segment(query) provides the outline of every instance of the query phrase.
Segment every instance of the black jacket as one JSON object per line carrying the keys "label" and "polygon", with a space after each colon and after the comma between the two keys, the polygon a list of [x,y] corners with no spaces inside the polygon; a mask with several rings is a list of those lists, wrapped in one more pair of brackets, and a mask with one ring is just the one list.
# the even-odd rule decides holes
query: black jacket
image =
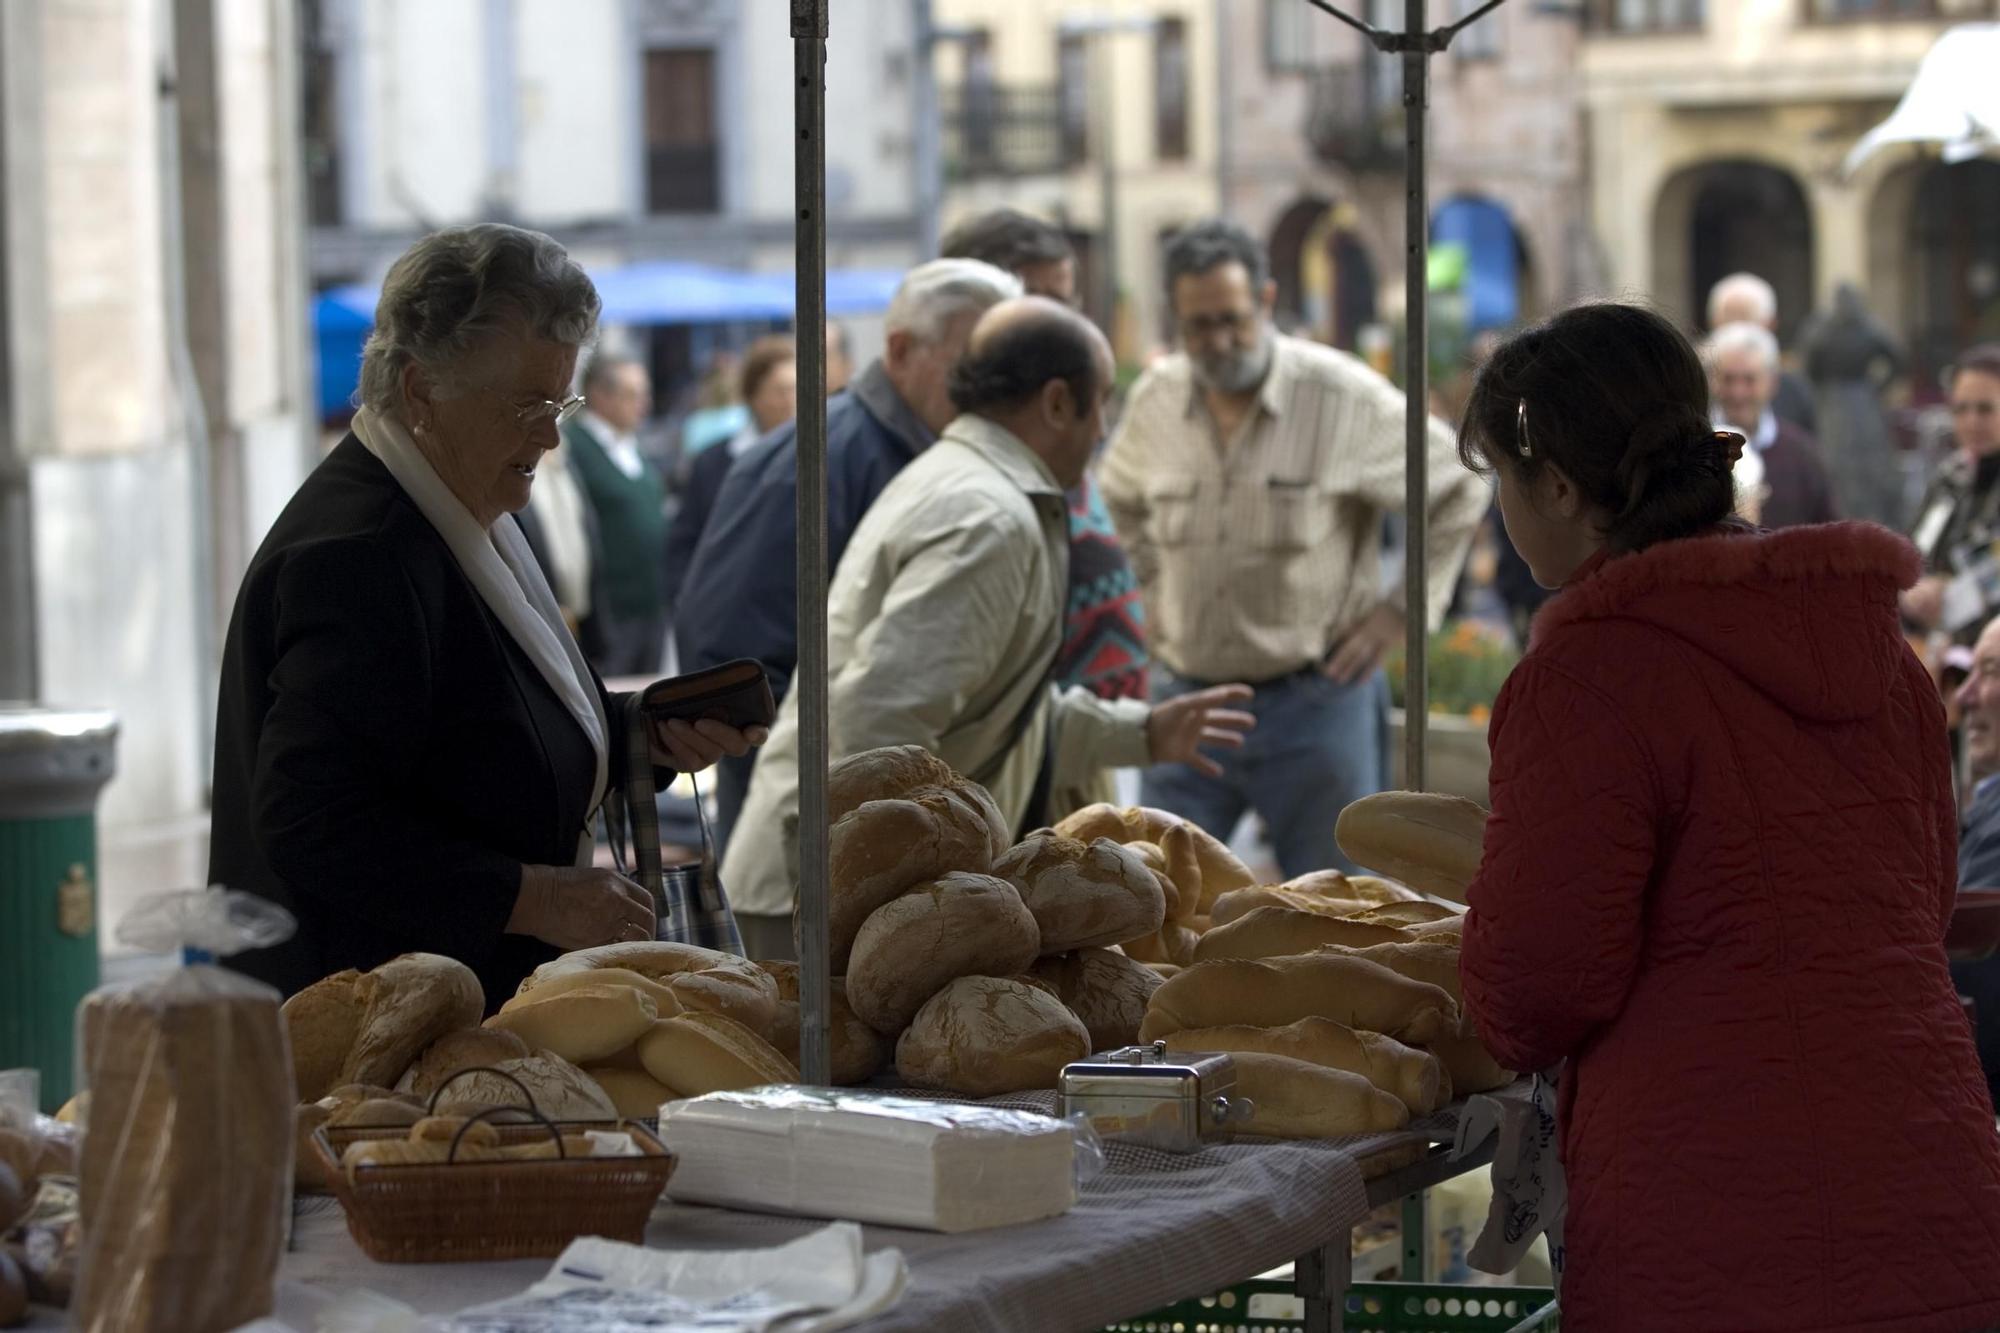
{"label": "black jacket", "polygon": [[[343,967],[367,969],[408,950],[460,958],[480,976],[490,1012],[511,996],[521,977],[557,952],[536,939],[504,933],[524,864],[570,865],[586,823],[596,761],[584,732],[463,575],[444,540],[381,463],[350,434],[304,482],[256,553],[239,592],[225,646],[216,727],[210,881],[271,899],[297,915],[300,931],[289,943],[233,958],[229,964],[290,994]],[[613,786],[622,767],[612,744]]]}
{"label": "black jacket", "polygon": [[1837,521],[1838,515],[1827,472],[1816,439],[1792,422],[1780,416],[1776,438],[1761,454],[1770,493],[1760,512],[1760,526],[1769,529]]}

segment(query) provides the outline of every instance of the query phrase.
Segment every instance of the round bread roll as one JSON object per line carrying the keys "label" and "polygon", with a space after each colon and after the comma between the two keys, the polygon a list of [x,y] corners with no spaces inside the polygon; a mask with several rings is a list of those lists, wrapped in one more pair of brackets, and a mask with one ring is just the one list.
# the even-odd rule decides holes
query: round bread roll
{"label": "round bread roll", "polygon": [[902,1031],[925,1002],[950,982],[966,975],[1005,975],[1026,970],[1041,951],[1041,938],[1035,921],[1012,884],[985,874],[949,874],[887,903],[868,918],[857,935],[846,975],[848,1000],[862,1020],[879,1033],[893,1035]]}
{"label": "round bread roll", "polygon": [[397,1084],[397,1091],[428,1098],[445,1078],[463,1069],[494,1065],[505,1060],[521,1058],[531,1053],[531,1048],[514,1032],[491,1028],[471,1028],[447,1034],[428,1046]]}
{"label": "round bread roll", "polygon": [[680,1095],[643,1070],[598,1066],[584,1070],[604,1090],[620,1116],[637,1119],[657,1117],[663,1104],[677,1099]]}
{"label": "round bread roll", "polygon": [[877,908],[917,886],[955,872],[983,874],[991,869],[993,849],[990,827],[973,806],[944,788],[922,788],[906,797],[868,802],[839,819],[830,829],[831,900],[829,906],[830,962],[834,975],[847,975],[854,940],[864,922]]}
{"label": "round bread roll", "polygon": [[1150,1042],[1182,1029],[1238,1024],[1275,1028],[1308,1017],[1326,1017],[1351,1028],[1384,1033],[1410,1044],[1422,1044],[1457,1031],[1458,1008],[1447,991],[1405,977],[1370,960],[1325,949],[1309,954],[1250,960],[1203,961],[1165,982],[1152,996],[1140,1040]]}
{"label": "round bread roll", "polygon": [[1089,1054],[1091,1041],[1082,1021],[1058,1000],[1035,987],[1000,978],[973,976],[958,978],[932,997],[919,1011],[896,1045],[897,1072],[912,1086],[945,1090],[964,1096],[989,1097],[1014,1092],[1055,1087],[1062,1067]]}
{"label": "round bread roll", "polygon": [[499,1073],[481,1071],[466,1073],[449,1084],[440,1098],[436,1113],[467,1115],[495,1107],[520,1107],[522,1091],[501,1074],[511,1075],[527,1089],[535,1109],[551,1120],[607,1120],[617,1118],[616,1108],[600,1086],[574,1064],[546,1051],[493,1065]]}
{"label": "round bread roll", "polygon": [[[1145,841],[1163,845],[1168,830],[1185,825],[1195,845],[1202,875],[1197,904],[1191,908],[1183,901],[1181,910],[1188,915],[1209,915],[1217,897],[1226,892],[1256,885],[1256,879],[1226,845],[1194,823],[1166,811],[1145,807],[1117,807],[1100,803],[1076,812],[1055,825],[1056,833],[1085,841],[1104,836],[1121,843]],[[1170,867],[1174,857],[1168,852]]]}
{"label": "round bread roll", "polygon": [[475,974],[461,962],[435,954],[411,953],[394,959],[361,976],[355,986],[355,996],[364,1006],[359,1029],[339,1082],[393,1085],[420,1053],[441,1035],[478,1025],[485,1011],[484,992]]}
{"label": "round bread roll", "polygon": [[281,1011],[287,1026],[297,1094],[301,1102],[316,1101],[338,1084],[354,1081],[344,1076],[348,1059],[358,1036],[366,1003],[356,991],[363,974],[354,969],[347,969],[319,980],[285,1000]]}
{"label": "round bread roll", "polygon": [[[891,1043],[856,1016],[847,998],[845,978],[830,978],[829,1013],[831,1080],[836,1086],[855,1086],[866,1083],[887,1067],[892,1055]],[[798,964],[789,962],[758,963],[772,974],[780,986],[780,1015],[774,1025],[771,1045],[795,1066],[801,1066],[801,1030]]]}
{"label": "round bread roll", "polygon": [[684,1010],[722,1013],[761,1033],[768,1030],[776,1014],[777,989],[770,976],[746,960],[726,952],[668,941],[642,941],[601,946],[567,953],[538,968],[522,982],[517,994],[524,997],[545,983],[573,974],[604,968],[623,968],[666,986]]}
{"label": "round bread roll", "polygon": [[1092,1052],[1103,1052],[1136,1043],[1150,997],[1165,979],[1145,964],[1113,950],[1092,948],[1063,955],[1044,957],[1034,964],[1031,976],[1053,986],[1057,996],[1083,1022],[1090,1037]]}
{"label": "round bread roll", "polygon": [[1316,912],[1284,906],[1264,906],[1226,924],[1218,925],[1200,938],[1193,949],[1194,961],[1240,958],[1264,958],[1306,953],[1330,944],[1357,947],[1406,941],[1410,937],[1399,927],[1325,915]]}
{"label": "round bread roll", "polygon": [[1251,1052],[1284,1056],[1361,1075],[1378,1087],[1401,1100],[1413,1115],[1427,1115],[1452,1099],[1454,1086],[1435,1053],[1409,1046],[1378,1033],[1357,1031],[1327,1019],[1314,1017],[1271,1028],[1234,1025],[1182,1030],[1164,1037],[1168,1050],[1176,1052]]}
{"label": "round bread roll", "polygon": [[852,755],[834,764],[829,774],[829,824],[837,821],[869,801],[903,799],[929,787],[950,792],[972,807],[988,827],[990,855],[997,856],[1013,842],[1010,829],[985,787],[962,777],[922,746],[909,745],[879,748]]}
{"label": "round bread roll", "polygon": [[490,1028],[512,1032],[531,1048],[550,1051],[579,1066],[605,1060],[635,1043],[660,1015],[651,996],[630,986],[604,985],[573,988],[546,1000],[495,1015],[487,1021]]}
{"label": "round bread roll", "polygon": [[1166,899],[1158,879],[1138,855],[1103,837],[1087,844],[1046,831],[1032,834],[994,863],[993,875],[1012,884],[1039,927],[1042,953],[1057,954],[1084,948],[1108,946],[1159,931],[1166,921]]}
{"label": "round bread roll", "polygon": [[683,1097],[695,1097],[718,1091],[731,1091],[770,1084],[798,1084],[798,1069],[752,1030],[722,1015],[694,1012],[659,1021],[638,1043],[638,1051],[648,1074]]}

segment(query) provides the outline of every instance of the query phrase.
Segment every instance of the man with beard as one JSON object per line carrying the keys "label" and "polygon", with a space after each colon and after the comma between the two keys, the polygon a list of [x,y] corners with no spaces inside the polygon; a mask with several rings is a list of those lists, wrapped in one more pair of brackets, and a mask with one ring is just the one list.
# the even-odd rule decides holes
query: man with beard
{"label": "man with beard", "polygon": [[[1246,809],[1262,816],[1287,877],[1329,867],[1352,868],[1334,842],[1334,821],[1345,803],[1383,788],[1388,778],[1386,657],[1404,639],[1403,592],[1384,579],[1380,541],[1385,515],[1403,511],[1405,492],[1405,394],[1352,356],[1274,331],[1274,291],[1260,247],[1240,228],[1216,220],[1192,225],[1172,239],[1165,258],[1169,295],[1184,350],[1158,362],[1139,382],[1101,466],[1100,482],[1143,589],[1155,656],[1153,698],[1163,701],[1234,680],[1252,682],[1257,727],[1244,748],[1221,757],[1219,777],[1155,765],[1144,774],[1144,802],[1177,812],[1227,840]],[[1485,484],[1459,463],[1450,429],[1433,420],[1429,440],[1428,606],[1432,624],[1442,618],[1489,496]]]}

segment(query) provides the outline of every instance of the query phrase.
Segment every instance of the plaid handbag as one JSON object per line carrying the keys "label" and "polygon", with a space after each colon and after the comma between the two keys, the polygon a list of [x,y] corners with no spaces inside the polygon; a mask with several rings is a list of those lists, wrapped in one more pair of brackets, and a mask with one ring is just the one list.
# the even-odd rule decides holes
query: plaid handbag
{"label": "plaid handbag", "polygon": [[[604,807],[610,844],[620,871],[631,876],[653,896],[657,914],[657,939],[704,947],[743,956],[745,947],[715,867],[713,845],[706,816],[697,791],[703,847],[702,860],[695,866],[675,867],[671,874],[663,870],[651,744],[647,724],[636,695],[617,696],[617,710],[623,721],[626,748],[626,778],[622,800],[607,797]],[[632,869],[626,868],[625,843],[628,826],[632,845]]]}

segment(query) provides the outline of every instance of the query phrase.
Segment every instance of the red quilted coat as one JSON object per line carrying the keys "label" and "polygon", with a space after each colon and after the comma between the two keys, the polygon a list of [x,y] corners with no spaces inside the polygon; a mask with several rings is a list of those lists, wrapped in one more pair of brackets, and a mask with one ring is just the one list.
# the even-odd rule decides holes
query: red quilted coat
{"label": "red quilted coat", "polygon": [[1535,1070],[1563,1061],[1560,1124],[1569,1191],[1562,1323],[1582,1333],[1706,1330],[1972,1330],[2000,1324],[2000,1138],[1941,945],[1955,887],[1956,825],[1940,696],[1900,635],[1894,595],[1919,575],[1918,554],[1902,539],[1868,524],[1836,524],[1765,534],[1723,531],[1592,564],[1540,613],[1530,650],[1503,689],[1492,724],[1492,815],[1464,929],[1463,990],[1470,1015],[1503,1064]]}

